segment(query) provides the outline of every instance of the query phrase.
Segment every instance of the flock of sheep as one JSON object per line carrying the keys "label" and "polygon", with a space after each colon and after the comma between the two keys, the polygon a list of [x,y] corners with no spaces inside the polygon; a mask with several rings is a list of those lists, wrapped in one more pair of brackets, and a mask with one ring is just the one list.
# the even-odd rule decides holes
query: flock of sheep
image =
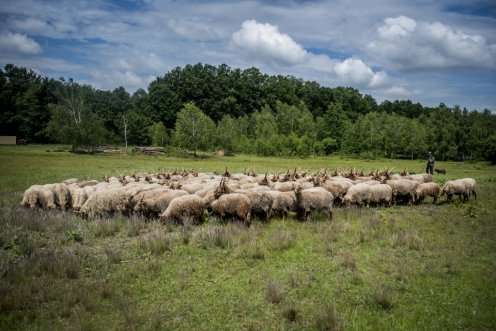
{"label": "flock of sheep", "polygon": [[118,213],[129,215],[133,213],[140,214],[153,218],[159,217],[161,221],[180,223],[187,218],[200,224],[206,211],[224,220],[235,219],[249,225],[252,219],[268,220],[272,216],[276,216],[286,218],[289,212],[296,212],[298,218],[306,221],[311,213],[318,212],[331,219],[333,206],[365,205],[390,206],[399,203],[422,203],[426,197],[432,197],[435,204],[439,196],[446,195],[449,202],[455,194],[459,196],[460,200],[466,201],[472,196],[476,197],[476,183],[474,179],[468,178],[449,181],[442,187],[432,181],[432,175],[428,174],[407,175],[407,173],[393,174],[389,170],[367,174],[352,170],[329,173],[325,170],[312,174],[295,170],[282,175],[258,175],[249,170],[241,174],[230,174],[227,169],[223,175],[186,170],[152,174],[136,173],[131,176],[104,177],[104,181],[69,179],[61,183],[38,185],[33,185],[25,191],[21,205],[32,208],[39,207],[46,209],[58,208],[62,210],[69,209],[85,217],[92,217]]}

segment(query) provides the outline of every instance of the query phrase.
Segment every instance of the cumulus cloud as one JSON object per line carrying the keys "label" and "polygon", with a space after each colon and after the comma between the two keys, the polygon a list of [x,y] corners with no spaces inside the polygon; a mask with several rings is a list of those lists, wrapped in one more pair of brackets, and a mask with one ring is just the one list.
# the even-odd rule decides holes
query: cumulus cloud
{"label": "cumulus cloud", "polygon": [[243,51],[246,55],[254,57],[261,60],[275,63],[284,66],[290,66],[304,62],[307,52],[287,34],[280,33],[277,26],[266,23],[265,24],[259,23],[255,20],[249,20],[242,23],[241,29],[233,34],[231,38],[231,43],[234,47]]}
{"label": "cumulus cloud", "polygon": [[406,70],[427,69],[452,68],[496,68],[496,44],[488,44],[484,37],[477,35],[470,35],[460,31],[456,31],[439,22],[419,22],[404,16],[399,16],[395,18],[386,18],[381,26],[377,27],[377,40],[369,43],[368,47],[378,58],[389,62],[397,68]]}
{"label": "cumulus cloud", "polygon": [[358,85],[372,87],[378,87],[384,84],[387,79],[387,74],[383,72],[374,73],[372,69],[363,62],[361,59],[350,58],[340,62],[337,62],[334,66],[334,71],[343,81]]}
{"label": "cumulus cloud", "polygon": [[17,52],[27,54],[39,54],[42,50],[41,46],[35,41],[25,35],[17,33],[12,33],[8,32],[0,34],[0,50],[5,51]]}
{"label": "cumulus cloud", "polygon": [[291,67],[295,70],[299,68],[309,69],[314,72],[331,76],[329,79],[342,84],[349,84],[376,88],[384,85],[388,78],[387,74],[383,71],[375,72],[360,59],[354,57],[341,61],[324,54],[314,54],[306,50],[288,35],[280,32],[277,26],[267,23],[263,24],[254,20],[244,21],[240,30],[234,33],[231,38],[231,44],[236,50],[240,50],[247,58],[255,58],[265,63],[272,64],[276,64],[280,66]]}

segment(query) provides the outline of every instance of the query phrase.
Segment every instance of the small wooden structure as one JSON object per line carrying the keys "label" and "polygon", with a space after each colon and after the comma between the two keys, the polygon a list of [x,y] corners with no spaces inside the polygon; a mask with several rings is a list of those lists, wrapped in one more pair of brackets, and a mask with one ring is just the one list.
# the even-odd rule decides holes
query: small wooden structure
{"label": "small wooden structure", "polygon": [[0,145],[16,145],[16,136],[0,136]]}

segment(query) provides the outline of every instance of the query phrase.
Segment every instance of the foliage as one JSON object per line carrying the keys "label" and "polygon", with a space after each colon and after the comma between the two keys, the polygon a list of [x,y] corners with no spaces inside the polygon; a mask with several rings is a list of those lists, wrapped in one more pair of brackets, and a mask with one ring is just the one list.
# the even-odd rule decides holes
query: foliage
{"label": "foliage", "polygon": [[215,125],[213,121],[198,108],[193,102],[190,102],[185,104],[182,110],[178,114],[175,129],[175,142],[177,146],[184,147],[194,152],[196,154],[197,149],[206,149],[211,147],[214,136]]}
{"label": "foliage", "polygon": [[83,145],[93,147],[103,143],[106,139],[106,131],[100,118],[85,105],[84,95],[89,87],[79,85],[70,80],[66,82],[64,80],[60,88],[60,102],[57,104],[50,104],[49,107],[51,111],[51,118],[47,125],[46,131],[49,137],[60,143],[72,145],[72,149],[74,150]]}
{"label": "foliage", "polygon": [[[233,69],[224,64],[217,66],[199,63],[175,68],[151,82],[147,90],[139,89],[131,95],[122,86],[110,91],[102,91],[87,85],[80,85],[72,81],[43,78],[32,71],[9,64],[0,73],[0,135],[15,135],[33,142],[61,141],[79,144],[85,139],[76,138],[74,125],[69,122],[68,127],[60,119],[62,109],[74,109],[72,101],[81,101],[81,108],[95,125],[87,129],[96,135],[91,144],[123,143],[126,139],[131,145],[174,145],[179,149],[184,148],[204,150],[223,149],[239,153],[254,153],[266,156],[284,155],[291,156],[326,155],[330,153],[339,153],[409,159],[424,158],[426,151],[432,151],[437,160],[467,160],[484,159],[496,162],[494,130],[496,126],[496,117],[489,109],[469,111],[456,105],[451,108],[442,103],[432,108],[407,100],[386,100],[379,104],[369,95],[364,95],[353,87],[328,87],[289,76],[273,76],[261,73],[257,68]],[[210,123],[207,136],[194,138],[186,143],[171,133],[177,128],[180,115],[186,105],[194,105],[203,113],[201,122]],[[123,118],[128,125],[124,138]],[[75,93],[72,99],[67,92],[72,89]],[[54,122],[61,132],[56,132]],[[157,126],[161,122],[165,128]]]}
{"label": "foliage", "polygon": [[165,146],[168,142],[169,138],[167,134],[166,128],[162,122],[157,122],[149,127],[149,135],[151,142],[152,146]]}

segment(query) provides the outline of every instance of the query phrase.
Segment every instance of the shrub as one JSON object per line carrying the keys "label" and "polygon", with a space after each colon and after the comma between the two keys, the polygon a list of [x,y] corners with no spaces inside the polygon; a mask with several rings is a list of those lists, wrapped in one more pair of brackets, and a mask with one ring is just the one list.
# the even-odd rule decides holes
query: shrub
{"label": "shrub", "polygon": [[375,286],[373,291],[371,295],[371,303],[385,310],[387,310],[391,309],[393,305],[392,296],[392,292],[391,288],[387,285],[382,283]]}
{"label": "shrub", "polygon": [[282,288],[281,287],[278,283],[278,282],[272,279],[268,279],[266,283],[266,299],[269,303],[274,304],[276,304],[280,302],[283,298],[284,293]]}

